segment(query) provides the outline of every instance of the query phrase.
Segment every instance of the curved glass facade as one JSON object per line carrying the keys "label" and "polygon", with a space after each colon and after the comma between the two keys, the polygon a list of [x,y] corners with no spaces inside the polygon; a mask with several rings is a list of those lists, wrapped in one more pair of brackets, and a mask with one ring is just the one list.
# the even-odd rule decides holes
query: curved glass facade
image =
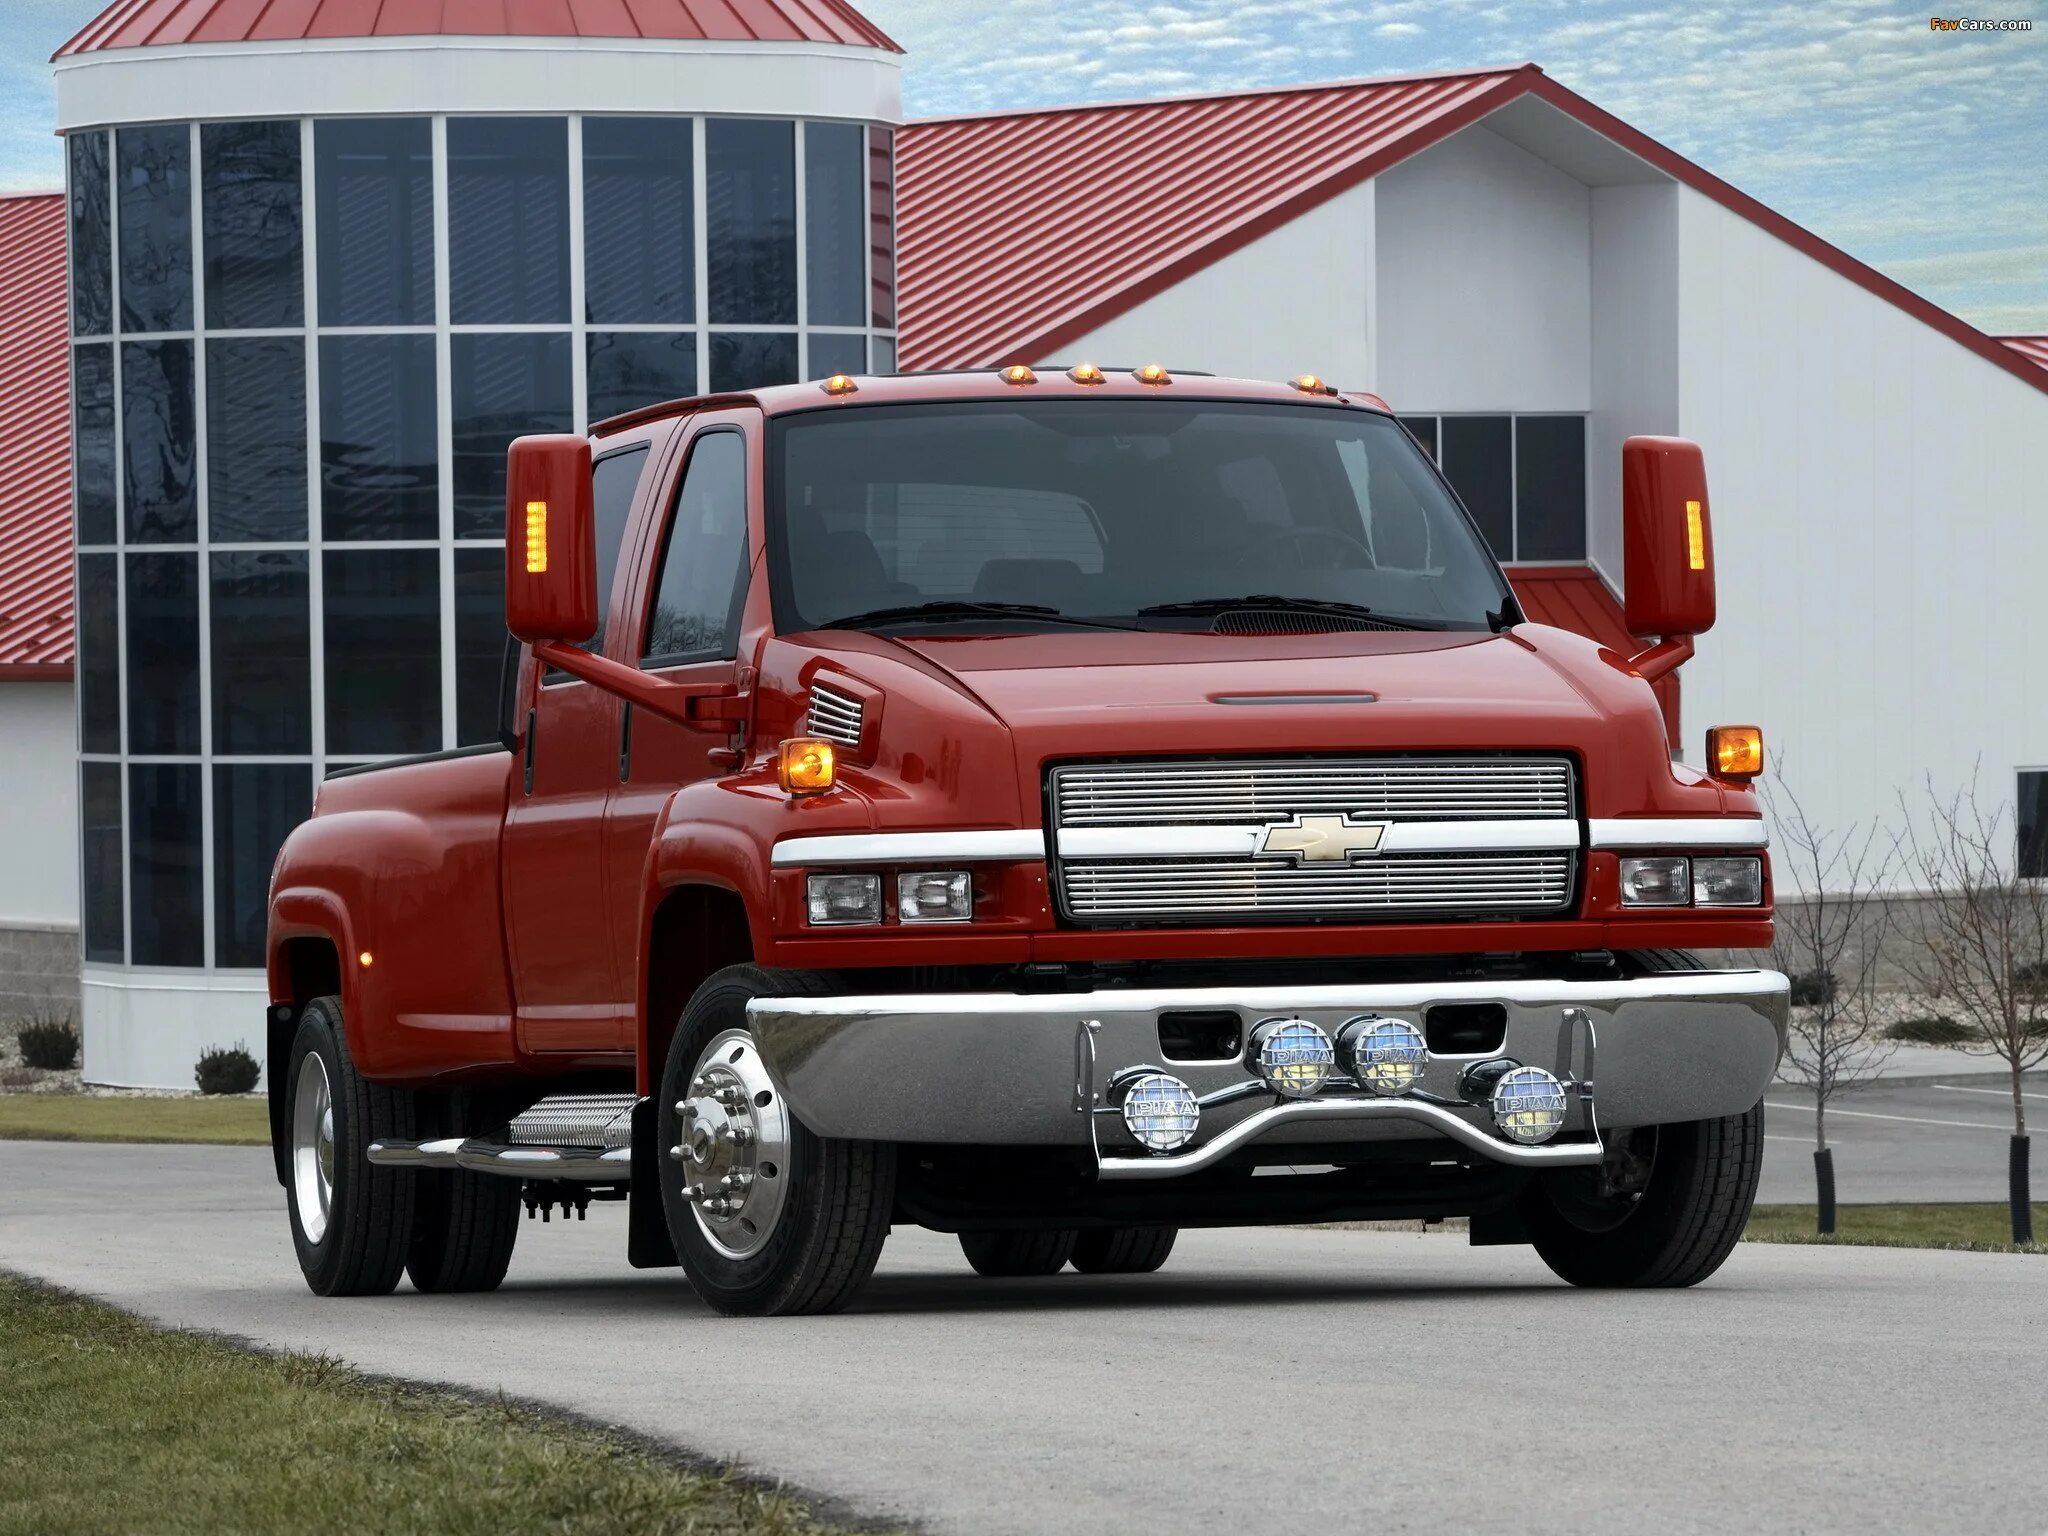
{"label": "curved glass facade", "polygon": [[261,966],[269,869],[329,767],[492,740],[504,639],[501,561],[505,447],[521,432],[585,430],[592,421],[666,398],[894,366],[893,147],[888,129],[857,123],[755,118],[566,116],[268,119],[76,132],[67,140],[74,410],[85,956],[90,965],[234,969]]}

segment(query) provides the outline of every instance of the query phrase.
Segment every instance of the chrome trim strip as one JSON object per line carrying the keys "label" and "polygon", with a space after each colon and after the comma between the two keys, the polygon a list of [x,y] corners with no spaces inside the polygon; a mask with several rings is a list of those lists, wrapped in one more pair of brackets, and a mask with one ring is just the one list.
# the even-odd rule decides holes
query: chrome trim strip
{"label": "chrome trim strip", "polygon": [[1767,847],[1769,843],[1768,827],[1761,817],[1720,816],[1683,818],[1595,818],[1590,821],[1590,846],[1597,849]]}
{"label": "chrome trim strip", "polygon": [[1242,1145],[1261,1138],[1283,1124],[1294,1121],[1397,1119],[1415,1121],[1495,1161],[1534,1168],[1599,1164],[1604,1153],[1598,1141],[1524,1146],[1487,1132],[1444,1107],[1409,1099],[1313,1099],[1276,1104],[1233,1124],[1193,1150],[1177,1154],[1140,1156],[1100,1155],[1099,1176],[1105,1180],[1165,1179],[1199,1171],[1225,1158]]}
{"label": "chrome trim strip", "polygon": [[[1582,845],[1578,823],[1568,819],[1385,822],[1368,816],[1352,824],[1384,826],[1379,847],[1371,854],[1359,855],[1352,864],[1367,864],[1381,855],[1451,851],[1502,852],[1537,850],[1576,850]],[[1256,825],[1225,826],[1194,824],[1139,826],[1068,826],[1057,831],[1058,854],[1063,858],[1126,858],[1224,855],[1250,858],[1259,854],[1266,834],[1275,823],[1263,822]],[[1344,868],[1340,861],[1304,862],[1306,868]]]}
{"label": "chrome trim strip", "polygon": [[968,862],[1042,860],[1046,855],[1044,834],[1037,828],[1019,829],[839,834],[783,838],[774,845],[771,863],[777,868],[829,865]]}

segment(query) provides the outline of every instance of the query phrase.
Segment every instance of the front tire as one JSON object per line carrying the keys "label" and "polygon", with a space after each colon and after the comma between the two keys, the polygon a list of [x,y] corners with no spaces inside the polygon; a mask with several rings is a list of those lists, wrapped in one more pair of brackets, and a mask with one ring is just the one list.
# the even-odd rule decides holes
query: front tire
{"label": "front tire", "polygon": [[294,1245],[309,1288],[321,1296],[382,1295],[394,1289],[404,1267],[414,1221],[416,1174],[411,1170],[380,1167],[369,1163],[366,1150],[373,1140],[413,1139],[413,1094],[371,1082],[360,1076],[349,1052],[340,1000],[325,996],[307,1004],[289,1056],[287,1128],[290,1134],[287,1191]]}
{"label": "front tire", "polygon": [[869,1279],[888,1233],[894,1198],[895,1148],[887,1144],[818,1137],[794,1118],[770,1080],[747,1027],[746,1004],[756,997],[821,994],[824,988],[810,977],[742,964],[710,976],[692,998],[671,1042],[656,1103],[657,1145],[654,1169],[671,1240],[688,1280],[706,1303],[723,1314],[754,1316],[828,1312],[844,1307]]}
{"label": "front tire", "polygon": [[1659,1127],[1633,1136],[1652,1138],[1647,1174],[1639,1191],[1603,1191],[1598,1169],[1558,1170],[1533,1182],[1523,1197],[1522,1216],[1531,1241],[1551,1270],[1575,1286],[1611,1288],[1671,1288],[1692,1286],[1718,1270],[1742,1235],[1753,1204],[1761,1170],[1764,1111],[1761,1101],[1742,1115]]}

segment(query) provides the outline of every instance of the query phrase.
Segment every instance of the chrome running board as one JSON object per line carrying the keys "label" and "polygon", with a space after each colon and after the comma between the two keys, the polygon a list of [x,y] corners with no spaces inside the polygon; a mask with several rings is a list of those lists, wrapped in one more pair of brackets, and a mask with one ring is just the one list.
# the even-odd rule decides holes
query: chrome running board
{"label": "chrome running board", "polygon": [[368,1161],[379,1166],[436,1169],[459,1169],[509,1177],[593,1184],[630,1183],[632,1095],[563,1095],[546,1098],[514,1119],[502,1134],[480,1137],[451,1137],[421,1142],[392,1140],[373,1143],[367,1151]]}

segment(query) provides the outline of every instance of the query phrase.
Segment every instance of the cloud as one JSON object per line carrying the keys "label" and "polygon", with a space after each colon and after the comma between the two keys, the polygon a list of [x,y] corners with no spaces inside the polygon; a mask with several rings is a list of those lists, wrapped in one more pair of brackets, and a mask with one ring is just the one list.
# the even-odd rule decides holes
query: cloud
{"label": "cloud", "polygon": [[1375,28],[1375,35],[1386,38],[1404,38],[1420,35],[1424,29],[1418,24],[1409,22],[1387,22]]}

